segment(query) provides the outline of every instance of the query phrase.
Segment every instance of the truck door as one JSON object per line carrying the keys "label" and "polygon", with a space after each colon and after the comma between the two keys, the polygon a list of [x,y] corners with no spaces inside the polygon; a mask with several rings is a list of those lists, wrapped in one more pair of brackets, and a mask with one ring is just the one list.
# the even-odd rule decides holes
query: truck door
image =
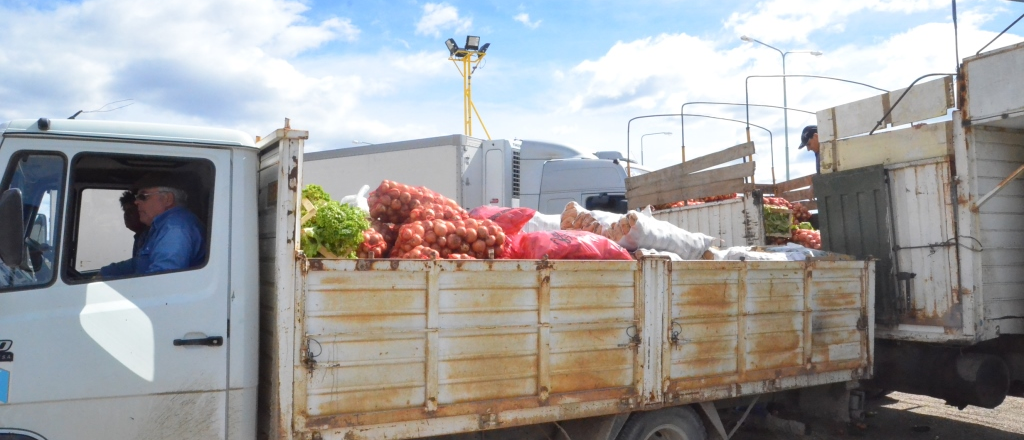
{"label": "truck door", "polygon": [[[65,140],[7,137],[0,152],[0,164],[7,165],[0,183],[0,191],[18,187],[23,193],[28,261],[21,267],[0,269],[0,340],[10,341],[1,367],[0,426],[34,432],[47,439],[78,438],[227,438],[227,404],[228,250],[230,150],[153,144],[145,145],[89,140]],[[186,199],[183,208],[194,212],[203,228],[203,262],[178,270],[139,275],[103,276],[98,269],[116,259],[132,259],[133,233],[125,228],[118,199],[140,177],[160,171],[180,183]]]}

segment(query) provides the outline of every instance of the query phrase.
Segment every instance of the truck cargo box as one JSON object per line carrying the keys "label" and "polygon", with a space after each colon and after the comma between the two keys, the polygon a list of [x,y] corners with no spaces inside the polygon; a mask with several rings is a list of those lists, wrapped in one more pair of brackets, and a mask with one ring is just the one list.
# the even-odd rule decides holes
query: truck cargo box
{"label": "truck cargo box", "polygon": [[261,435],[270,437],[340,439],[397,439],[476,431],[627,412],[860,379],[872,375],[873,262],[859,261],[757,262],[671,262],[663,258],[644,258],[638,261],[555,261],[539,260],[443,261],[305,259],[295,248],[296,182],[301,182],[300,155],[290,143],[264,147],[260,202],[261,261],[267,275],[261,279]]}
{"label": "truck cargo box", "polygon": [[[888,110],[903,107],[914,116],[892,121],[893,125],[944,115],[953,104],[951,78],[944,78],[920,84],[896,107],[885,106],[896,101],[903,91],[892,92],[888,98],[875,97],[864,100],[878,103],[873,107],[856,102],[819,112],[819,125],[828,128],[820,132],[823,174],[814,178],[821,214],[823,248],[837,252],[878,258],[878,336],[889,339],[972,344],[1007,334],[1024,334],[1024,300],[1020,264],[1024,259],[1024,187],[1014,179],[1024,163],[1024,115],[1020,111],[1024,98],[1005,82],[1019,77],[1016,69],[1024,55],[1024,44],[965,59],[963,70],[968,92],[962,110],[952,111],[952,120],[911,126],[867,136],[838,137],[869,132],[874,124],[858,125],[857,120],[878,119]],[[1016,109],[1005,99],[1016,96]],[[861,116],[849,114],[850,108],[858,108]]]}

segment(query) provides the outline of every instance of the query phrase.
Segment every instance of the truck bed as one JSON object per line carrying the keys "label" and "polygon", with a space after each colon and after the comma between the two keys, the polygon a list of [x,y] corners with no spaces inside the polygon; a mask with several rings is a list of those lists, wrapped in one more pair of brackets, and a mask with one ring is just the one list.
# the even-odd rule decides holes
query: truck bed
{"label": "truck bed", "polygon": [[724,398],[869,377],[871,369],[872,269],[871,262],[675,262],[653,257],[636,262],[590,261],[466,261],[309,260],[302,263],[300,296],[296,302],[297,348],[294,367],[294,428],[297,435],[319,434],[322,438],[412,438],[586,417]]}
{"label": "truck bed", "polygon": [[301,139],[287,131],[261,144],[259,212],[261,279],[259,438],[398,439],[469,432],[643,410],[867,378],[873,367],[874,261],[745,262],[671,261],[660,256],[633,261],[559,261],[533,260],[447,261],[306,259],[296,250],[297,192],[301,185]]}

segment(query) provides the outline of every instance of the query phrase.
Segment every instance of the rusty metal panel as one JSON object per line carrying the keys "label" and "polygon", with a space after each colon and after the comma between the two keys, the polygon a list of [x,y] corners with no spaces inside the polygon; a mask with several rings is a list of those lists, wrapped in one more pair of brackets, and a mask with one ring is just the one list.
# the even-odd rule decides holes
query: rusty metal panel
{"label": "rusty metal panel", "polygon": [[636,396],[637,354],[629,329],[637,326],[636,264],[631,262],[544,262],[527,261],[451,262],[310,260],[310,270],[304,276],[304,330],[308,357],[301,367],[306,395],[305,409],[309,427],[411,422],[427,417],[481,414],[488,408],[513,411],[566,402],[602,401]]}
{"label": "rusty metal panel", "polygon": [[899,324],[923,325],[947,328],[950,334],[962,334],[963,324],[957,282],[958,263],[956,253],[956,235],[954,229],[954,198],[952,194],[950,164],[947,158],[937,161],[908,164],[889,170],[890,187],[893,209],[893,219],[897,269],[911,278],[897,284],[903,303],[904,312]]}
{"label": "rusty metal panel", "polygon": [[871,319],[871,262],[671,262],[663,258],[645,258],[638,262],[510,261],[471,262],[311,260],[303,280],[303,362],[296,367],[296,385],[305,401],[296,407],[296,435],[318,435],[322,438],[407,438],[475,431],[623,412],[667,404],[680,404],[867,377],[870,370],[868,337]]}
{"label": "rusty metal panel", "polygon": [[759,206],[755,205],[754,198],[748,194],[743,197],[723,201],[656,211],[653,214],[654,218],[666,221],[688,231],[701,232],[712,236],[716,238],[712,245],[723,247],[740,246],[756,246],[765,244],[762,214]]}
{"label": "rusty metal panel", "polygon": [[[863,375],[870,371],[871,321],[873,317],[873,263],[857,262],[701,262],[673,262],[670,286],[671,346],[667,354],[671,367],[666,375],[670,382],[669,392],[692,399],[733,397],[747,393],[749,389],[773,389],[789,377],[800,377],[811,381],[830,380],[829,371],[844,377]],[[734,384],[744,384],[741,392]]]}

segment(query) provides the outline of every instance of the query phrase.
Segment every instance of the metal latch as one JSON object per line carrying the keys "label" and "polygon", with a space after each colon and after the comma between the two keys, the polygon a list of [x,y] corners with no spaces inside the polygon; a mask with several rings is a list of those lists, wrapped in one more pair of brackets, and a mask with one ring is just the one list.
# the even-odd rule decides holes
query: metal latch
{"label": "metal latch", "polygon": [[629,343],[625,344],[620,344],[619,347],[623,347],[636,346],[641,343],[641,339],[639,336],[638,328],[634,324],[626,329],[626,334],[629,339]]}
{"label": "metal latch", "polygon": [[898,283],[902,288],[902,291],[904,295],[904,301],[900,304],[898,304],[899,312],[904,313],[910,311],[912,308],[912,280],[916,277],[916,273],[902,272],[898,272],[896,276]]}

